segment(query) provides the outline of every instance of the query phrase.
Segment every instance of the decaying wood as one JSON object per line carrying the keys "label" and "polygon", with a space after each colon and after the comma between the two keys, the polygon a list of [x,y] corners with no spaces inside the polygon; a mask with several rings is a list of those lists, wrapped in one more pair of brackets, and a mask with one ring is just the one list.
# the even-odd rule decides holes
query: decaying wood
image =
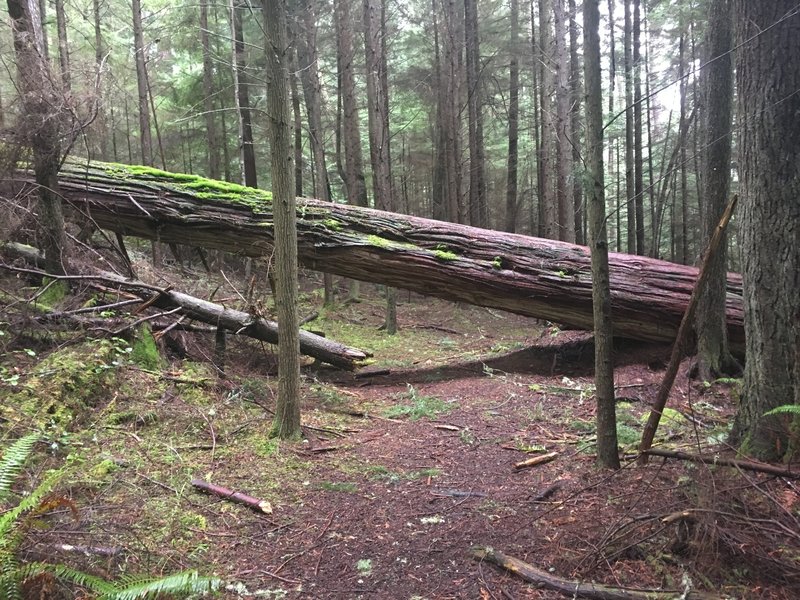
{"label": "decaying wood", "polygon": [[488,547],[476,547],[471,550],[473,558],[491,563],[503,568],[538,587],[556,591],[570,598],[581,598],[599,600],[673,600],[680,598],[691,600],[718,600],[721,596],[692,590],[682,591],[650,590],[622,588],[563,579],[504,553]]}
{"label": "decaying wood", "polygon": [[796,479],[800,479],[800,471],[792,471],[786,468],[774,465],[744,460],[692,454],[679,451],[675,451],[663,449],[652,448],[645,451],[647,455],[681,460],[710,465],[717,465],[731,467],[739,469],[768,474],[775,476]]}
{"label": "decaying wood", "polygon": [[692,292],[673,344],[670,361],[645,425],[639,447],[640,454],[638,460],[639,464],[646,464],[648,459],[646,451],[651,447],[659,422],[678,372],[680,363],[689,350],[687,341],[693,326],[695,313],[710,273],[709,266],[723,238],[724,233],[731,218],[737,202],[735,194],[728,204],[712,236],[704,255],[698,278]]}
{"label": "decaying wood", "polygon": [[[490,307],[586,329],[592,326],[590,255],[586,247],[340,204],[304,199],[298,201],[298,247],[301,263],[312,269],[406,289],[428,295]],[[60,185],[65,202],[94,220],[99,226],[121,234],[223,250],[250,256],[272,255],[274,213],[267,193],[197,178],[103,163],[69,161],[61,168]],[[698,269],[639,256],[610,254],[614,332],[621,337],[669,342],[674,338],[698,274]],[[728,275],[727,306],[728,335],[733,351],[742,352],[744,338],[740,275]]]}
{"label": "decaying wood", "polygon": [[527,468],[547,463],[555,459],[559,455],[558,452],[552,452],[543,454],[517,463],[514,465],[515,469]]}
{"label": "decaying wood", "polygon": [[268,514],[272,514],[272,507],[270,503],[240,492],[236,492],[227,488],[220,486],[198,479],[192,479],[190,485],[207,493],[248,507],[258,512]]}
{"label": "decaying wood", "polygon": [[[93,280],[113,285],[140,297],[147,305],[169,310],[178,310],[188,317],[221,328],[229,330],[238,335],[244,335],[273,344],[277,343],[278,330],[277,323],[246,312],[226,308],[222,305],[207,301],[167,288],[160,288],[140,281],[130,280],[109,272],[70,276],[47,276],[57,279],[92,281]],[[313,357],[321,361],[346,370],[354,370],[370,355],[365,352],[325,338],[304,330],[300,330],[300,349],[302,354]],[[18,255],[23,256],[22,251],[35,257],[36,249],[16,244],[6,244],[0,250],[6,252],[13,250]],[[46,273],[6,266],[8,269],[43,275]]]}

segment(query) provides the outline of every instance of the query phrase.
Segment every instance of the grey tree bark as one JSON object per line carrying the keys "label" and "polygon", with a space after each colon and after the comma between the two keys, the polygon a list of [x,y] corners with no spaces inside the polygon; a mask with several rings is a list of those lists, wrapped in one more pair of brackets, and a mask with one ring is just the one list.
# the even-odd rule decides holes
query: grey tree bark
{"label": "grey tree bark", "polygon": [[558,213],[558,197],[556,192],[557,180],[554,176],[554,158],[556,133],[555,114],[555,93],[556,81],[554,75],[555,69],[553,63],[553,35],[552,31],[553,11],[553,0],[541,0],[539,7],[539,38],[541,67],[541,78],[540,83],[542,96],[541,105],[541,151],[539,157],[540,166],[539,199],[542,206],[542,216],[544,228],[544,236],[551,239],[561,240]]}
{"label": "grey tree bark", "polygon": [[203,94],[204,118],[206,130],[206,138],[208,146],[208,176],[212,179],[221,179],[221,161],[220,142],[217,131],[214,98],[215,94],[214,77],[214,70],[209,39],[208,20],[209,0],[200,0],[200,31],[203,61]]}
{"label": "grey tree bark", "polygon": [[634,155],[634,112],[633,73],[634,69],[632,55],[632,22],[630,4],[627,0],[624,4],[624,42],[625,98],[625,147],[626,217],[626,252],[630,254],[636,254],[635,176]]}
{"label": "grey tree bark", "polygon": [[[318,65],[316,16],[310,1],[306,0],[299,6],[298,25],[295,40],[308,121],[308,129],[314,165],[314,191],[315,197],[325,201],[330,201],[331,197],[323,135],[322,116],[322,93]],[[333,277],[326,273],[324,277],[324,305],[329,306],[334,303]]]}
{"label": "grey tree bark", "polygon": [[[709,6],[706,46],[710,62],[704,74],[705,92],[705,125],[706,147],[704,155],[705,186],[703,220],[703,229],[706,244],[710,238],[725,208],[730,188],[731,145],[731,129],[733,102],[733,66],[730,51],[732,47],[732,0],[712,0]],[[699,377],[707,382],[732,371],[736,366],[729,352],[725,322],[725,299],[727,252],[726,234],[708,266],[708,282],[704,292],[699,299],[695,328],[697,335],[697,352]]]}
{"label": "grey tree bark", "polygon": [[508,145],[506,199],[505,231],[513,233],[516,229],[517,206],[518,202],[518,146],[519,114],[519,63],[518,59],[519,47],[519,0],[511,0],[510,11],[510,55],[509,76]]}
{"label": "grey tree bark", "polygon": [[288,81],[288,69],[287,12],[284,0],[263,0],[266,43],[269,137],[271,152],[271,165],[275,236],[275,277],[278,332],[279,374],[277,404],[272,430],[273,435],[285,439],[298,438],[301,433],[299,369],[299,337],[297,311],[297,245],[296,204],[293,179],[292,127]]}
{"label": "grey tree bark", "polygon": [[148,82],[142,20],[141,0],[132,0],[133,33],[134,41],[134,58],[136,67],[137,79],[139,125],[140,141],[140,149],[143,165],[153,166],[152,132],[151,134],[150,120]]}
{"label": "grey tree bark", "polygon": [[485,149],[483,129],[483,99],[478,18],[478,7],[477,0],[464,0],[464,40],[466,71],[466,83],[468,118],[469,172],[469,195],[468,203],[469,223],[473,226],[488,228],[488,211],[485,176]]}
{"label": "grey tree bark", "polygon": [[[393,211],[395,206],[391,171],[387,73],[387,60],[385,52],[385,0],[364,0],[364,26],[369,124],[370,152],[373,174],[373,188],[376,207],[382,210]],[[386,291],[386,309],[385,330],[391,336],[397,332],[396,303],[396,289],[387,286]]]}
{"label": "grey tree bark", "polygon": [[[797,428],[791,438],[790,417],[763,415],[779,405],[800,404],[800,223],[800,121],[797,117],[797,91],[800,87],[800,22],[794,0],[759,2],[735,0],[734,5],[737,41],[758,38],[741,46],[736,57],[736,79],[739,102],[740,154],[741,234],[747,359],[741,400],[734,425],[733,437],[747,453],[765,459],[783,459],[797,449]],[[773,27],[787,15],[793,15]]]}
{"label": "grey tree bark", "polygon": [[241,171],[241,180],[244,185],[251,187],[257,187],[257,176],[253,141],[252,120],[249,95],[249,80],[247,69],[246,53],[242,19],[242,14],[246,9],[246,3],[242,0],[230,0],[229,8],[232,38],[233,75],[235,100],[238,113],[240,165]]}
{"label": "grey tree bark", "polygon": [[48,271],[59,274],[64,273],[66,266],[66,239],[62,206],[57,176],[62,150],[61,120],[65,115],[65,99],[62,91],[57,88],[49,63],[45,58],[43,30],[38,0],[7,0],[11,21],[18,72],[17,85],[20,92],[24,114],[18,124],[17,133],[32,148],[35,178],[38,189],[38,219],[41,239],[39,243],[45,254],[45,260]]}
{"label": "grey tree bark", "polygon": [[595,383],[597,406],[597,460],[602,467],[620,469],[616,427],[613,356],[613,338],[605,208],[603,152],[602,105],[599,29],[599,11],[598,0],[584,0],[584,67],[586,91],[586,109],[588,160],[588,176],[589,228],[592,274],[592,292],[595,339]]}

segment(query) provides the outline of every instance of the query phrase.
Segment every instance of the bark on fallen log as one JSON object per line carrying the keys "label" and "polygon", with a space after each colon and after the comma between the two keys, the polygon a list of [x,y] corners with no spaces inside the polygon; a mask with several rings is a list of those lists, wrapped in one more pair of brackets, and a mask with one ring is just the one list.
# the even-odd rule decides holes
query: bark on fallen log
{"label": "bark on fallen log", "polygon": [[[163,290],[153,302],[153,306],[160,308],[180,307],[182,313],[193,319],[212,325],[222,327],[239,335],[244,335],[273,344],[278,342],[278,324],[246,312],[228,308],[173,290]],[[369,354],[359,349],[350,347],[304,330],[300,330],[300,349],[301,353],[337,367],[348,370],[354,370],[359,366],[359,362],[368,358]],[[108,280],[116,281],[121,288],[131,291],[147,299],[153,295],[152,288],[143,288],[141,282],[124,280],[120,277],[105,273]]]}
{"label": "bark on fallen log", "polygon": [[473,558],[494,564],[515,574],[524,580],[533,584],[537,587],[556,591],[570,598],[581,598],[597,600],[674,600],[678,598],[683,598],[689,600],[705,600],[720,599],[719,595],[692,590],[684,591],[649,590],[613,587],[594,583],[585,583],[571,580],[563,579],[506,554],[488,547],[476,547],[471,550]]}
{"label": "bark on fallen log", "polygon": [[[298,201],[298,247],[301,263],[312,269],[406,289],[451,300],[495,308],[590,330],[592,323],[590,256],[587,247],[339,204],[303,199]],[[122,234],[229,251],[250,256],[271,255],[273,239],[273,213],[269,193],[192,176],[172,174],[148,168],[72,160],[64,164],[59,180],[65,203],[91,217],[100,226]],[[675,335],[698,273],[696,268],[638,256],[611,253],[609,258],[615,335],[645,340],[671,341]],[[733,350],[742,354],[744,341],[741,276],[729,273],[727,300],[728,335]]]}
{"label": "bark on fallen log", "polygon": [[220,486],[198,479],[191,479],[191,485],[196,488],[207,493],[235,503],[241,504],[261,513],[272,514],[272,507],[269,502]]}
{"label": "bark on fallen log", "polygon": [[[129,280],[109,272],[73,276],[47,276],[53,278],[90,280],[94,279],[117,287],[140,297],[146,305],[164,309],[180,308],[180,312],[196,320],[218,327],[222,327],[239,335],[243,335],[277,345],[278,335],[278,327],[276,323],[242,311],[226,308],[221,305],[166,288],[162,289],[134,280]],[[346,370],[355,370],[370,354],[362,350],[345,345],[304,330],[300,330],[300,352],[321,361]],[[0,251],[29,259],[35,258],[38,254],[36,249],[28,246],[8,243],[0,246]]]}
{"label": "bark on fallen log", "polygon": [[769,474],[774,476],[795,479],[800,479],[800,471],[794,471],[790,468],[763,463],[759,463],[751,461],[720,457],[699,455],[682,452],[656,448],[651,448],[642,452],[647,455],[680,460],[709,465],[716,465],[730,467],[738,469]]}

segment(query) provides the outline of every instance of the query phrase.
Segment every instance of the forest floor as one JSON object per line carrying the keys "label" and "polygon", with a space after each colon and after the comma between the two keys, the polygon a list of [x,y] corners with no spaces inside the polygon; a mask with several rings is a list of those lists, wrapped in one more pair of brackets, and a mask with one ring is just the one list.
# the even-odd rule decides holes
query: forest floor
{"label": "forest floor", "polygon": [[[26,472],[25,486],[34,486],[48,467],[66,471],[62,489],[78,511],[56,510],[45,517],[48,526],[28,533],[25,556],[58,561],[112,577],[124,573],[164,574],[191,567],[225,580],[224,598],[549,599],[564,596],[532,587],[515,575],[471,556],[474,545],[498,549],[559,577],[629,587],[680,590],[711,590],[720,597],[789,599],[800,596],[800,536],[794,526],[800,513],[799,487],[793,480],[660,458],[637,466],[634,450],[669,356],[669,347],[629,342],[617,344],[618,439],[624,454],[623,468],[615,473],[596,467],[591,336],[508,314],[400,292],[398,335],[381,332],[384,307],[376,287],[363,285],[363,301],[326,309],[306,327],[373,353],[373,362],[356,375],[305,362],[302,387],[303,441],[290,443],[268,437],[277,385],[273,349],[248,339],[229,337],[226,377],[221,379],[210,364],[214,335],[181,333],[177,340],[187,353],[180,359],[162,347],[159,357],[117,338],[98,343],[89,331],[60,334],[29,322],[31,333],[5,325],[0,439],[45,426],[51,445]],[[682,367],[656,440],[660,447],[707,454],[735,455],[722,444],[734,410],[738,383],[689,381],[689,360]],[[189,484],[195,477],[269,502],[267,514],[198,491]],[[112,550],[110,557],[55,551],[55,543]],[[174,276],[176,289],[200,295],[200,276]],[[516,463],[546,453],[558,453],[551,462],[518,469]],[[322,302],[316,290],[303,294],[305,315]],[[6,324],[20,316],[6,305]]]}

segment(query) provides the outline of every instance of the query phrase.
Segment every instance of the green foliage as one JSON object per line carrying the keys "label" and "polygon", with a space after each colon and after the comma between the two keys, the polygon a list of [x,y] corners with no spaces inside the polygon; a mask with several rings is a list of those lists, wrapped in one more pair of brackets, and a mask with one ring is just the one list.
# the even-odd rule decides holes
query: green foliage
{"label": "green foliage", "polygon": [[800,417],[800,405],[796,404],[792,404],[788,405],[782,405],[764,413],[764,416],[789,415]]}
{"label": "green foliage", "polygon": [[[99,600],[143,600],[200,593],[217,589],[221,582],[216,578],[201,577],[196,571],[186,571],[159,578],[149,577],[124,577],[118,582],[110,582],[103,579],[74,569],[65,565],[34,562],[19,564],[16,553],[30,528],[37,525],[42,514],[60,506],[67,506],[74,512],[75,508],[68,499],[50,493],[63,475],[63,469],[48,472],[40,483],[27,495],[22,497],[18,503],[0,516],[0,597],[9,600],[22,600],[22,586],[26,581],[45,573],[92,591]],[[39,438],[39,434],[30,434],[14,442],[4,453],[0,465],[0,501],[5,501],[10,497],[13,485]]]}
{"label": "green foliage", "polygon": [[433,418],[439,414],[446,413],[452,410],[453,406],[436,397],[420,395],[413,386],[408,385],[408,391],[402,396],[410,400],[410,404],[397,405],[389,408],[383,411],[383,416],[390,418],[408,417],[412,420],[417,420],[421,418]]}
{"label": "green foliage", "polygon": [[132,350],[130,353],[130,361],[144,369],[155,370],[161,369],[162,361],[157,344],[153,336],[151,328],[146,324],[142,324],[132,345]]}

